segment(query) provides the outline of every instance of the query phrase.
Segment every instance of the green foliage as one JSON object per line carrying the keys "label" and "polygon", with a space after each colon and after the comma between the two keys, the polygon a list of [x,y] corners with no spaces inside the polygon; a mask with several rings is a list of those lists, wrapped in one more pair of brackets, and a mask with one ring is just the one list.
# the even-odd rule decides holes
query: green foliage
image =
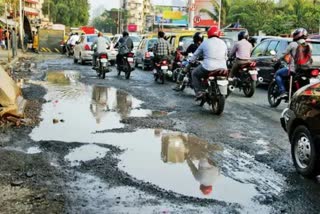
{"label": "green foliage", "polygon": [[61,0],[45,0],[43,4],[42,11],[45,15],[49,15],[50,16],[50,20],[56,23],[60,23],[69,26],[77,26],[86,25],[88,24],[89,16],[89,5],[88,0],[67,0],[69,1]]}
{"label": "green foliage", "polygon": [[269,35],[290,34],[292,30],[298,27],[305,27],[310,33],[319,32],[320,6],[318,1],[314,0],[281,0],[277,3],[272,0],[240,0],[242,1],[232,0],[226,15],[228,23],[234,23],[238,21],[240,22],[242,26],[247,28],[251,34],[257,34],[260,30]]}
{"label": "green foliage", "polygon": [[109,32],[114,34],[117,33],[118,26],[120,25],[119,16],[122,23],[122,24],[126,23],[126,21],[128,17],[128,13],[125,11],[121,9],[120,10],[118,14],[118,9],[114,9],[114,8],[110,10],[105,10],[101,15],[93,19],[91,25],[93,26],[100,31],[105,32]]}

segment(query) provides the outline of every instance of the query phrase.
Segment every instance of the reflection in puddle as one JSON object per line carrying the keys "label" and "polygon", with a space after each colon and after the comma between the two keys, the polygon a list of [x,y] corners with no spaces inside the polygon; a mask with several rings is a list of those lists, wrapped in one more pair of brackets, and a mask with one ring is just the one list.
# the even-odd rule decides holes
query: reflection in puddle
{"label": "reflection in puddle", "polygon": [[[86,135],[99,130],[107,130],[119,128],[123,128],[125,125],[119,122],[124,118],[129,117],[140,117],[153,116],[152,110],[140,109],[142,102],[125,92],[112,88],[97,86],[91,87],[78,82],[77,84],[65,85],[58,85],[55,83],[75,82],[76,84],[78,74],[73,71],[67,71],[63,72],[48,72],[47,79],[56,84],[47,85],[48,89],[45,99],[52,101],[43,105],[42,116],[43,120],[38,128],[35,129],[33,133],[39,133],[44,132],[53,139],[55,139],[59,136],[67,139],[76,134],[80,139]],[[62,123],[51,123],[55,118],[64,122]]]}
{"label": "reflection in puddle", "polygon": [[66,157],[65,155],[65,160],[71,162],[71,166],[75,166],[80,165],[80,162],[83,161],[83,162],[96,159],[103,158],[109,150],[109,149],[98,146],[94,144],[89,144],[73,149]]}
{"label": "reflection in puddle", "polygon": [[46,76],[46,81],[53,84],[65,85],[69,85],[71,83],[79,82],[77,81],[80,79],[80,75],[79,72],[70,70],[68,71],[56,71],[48,72]]}

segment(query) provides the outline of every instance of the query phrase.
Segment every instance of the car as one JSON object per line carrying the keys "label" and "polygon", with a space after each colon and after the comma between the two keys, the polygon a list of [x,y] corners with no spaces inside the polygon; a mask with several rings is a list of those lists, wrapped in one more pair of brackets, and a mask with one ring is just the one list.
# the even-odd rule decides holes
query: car
{"label": "car", "polygon": [[220,39],[222,39],[226,44],[228,49],[228,53],[230,53],[235,43],[232,38],[224,36],[221,36]]}
{"label": "car", "polygon": [[278,38],[274,36],[251,36],[253,37],[249,37],[251,38],[254,45],[254,47],[263,41],[267,39]]}
{"label": "car", "polygon": [[153,59],[154,55],[152,50],[157,41],[157,38],[144,38],[140,43],[136,51],[135,56],[135,63],[136,67],[141,66],[142,69],[145,70],[148,68],[150,69],[153,68]]}
{"label": "car", "polygon": [[287,132],[291,146],[291,154],[295,168],[299,174],[308,177],[319,175],[320,171],[320,80],[316,82],[308,85],[298,90],[293,96],[288,108],[283,111],[280,119],[283,129]]}
{"label": "car", "polygon": [[[256,61],[256,65],[258,69],[259,67],[258,76],[263,78],[263,83],[268,83],[272,81],[275,71],[276,58],[280,58],[283,54],[288,46],[291,41],[292,43],[292,38],[284,38],[278,37],[280,38],[273,38],[267,39],[263,41],[254,48],[251,54],[251,59]],[[320,66],[320,40],[313,40],[309,39],[308,41],[312,46],[312,50],[313,66],[318,67]],[[274,52],[276,53],[274,56]]]}
{"label": "car", "polygon": [[134,52],[135,52],[139,45],[141,41],[141,38],[138,36],[134,36],[130,35],[129,37],[130,37],[132,41],[134,46],[133,51]]}
{"label": "car", "polygon": [[[92,61],[93,50],[91,48],[92,43],[98,38],[98,35],[96,34],[84,34],[86,35],[81,35],[79,40],[76,44],[74,48],[74,63],[80,62],[80,63],[84,65],[85,64]],[[115,50],[114,54],[112,49],[112,44],[111,40],[107,37],[105,37],[107,41],[106,46],[107,46],[107,50],[109,61],[114,60],[114,62],[117,54]]]}

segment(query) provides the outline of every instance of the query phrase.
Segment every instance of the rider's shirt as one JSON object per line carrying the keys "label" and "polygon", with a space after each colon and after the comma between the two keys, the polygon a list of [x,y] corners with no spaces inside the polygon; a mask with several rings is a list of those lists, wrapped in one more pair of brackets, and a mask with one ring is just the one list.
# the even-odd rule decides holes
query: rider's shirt
{"label": "rider's shirt", "polygon": [[197,57],[203,56],[203,60],[202,67],[207,70],[210,71],[218,69],[226,69],[227,67],[226,63],[227,59],[227,55],[228,51],[227,50],[227,46],[224,41],[216,37],[211,37],[213,38],[208,39],[201,43],[201,44],[197,49],[190,61],[194,61],[199,58]]}
{"label": "rider's shirt", "polygon": [[159,56],[169,56],[170,54],[170,46],[169,42],[162,38],[159,38],[157,41],[157,42],[155,46],[155,54]]}
{"label": "rider's shirt", "polygon": [[92,46],[96,45],[96,53],[103,53],[107,52],[107,42],[105,38],[101,36],[97,38],[92,45]]}
{"label": "rider's shirt", "polygon": [[236,58],[239,59],[243,60],[247,60],[251,59],[252,44],[245,39],[243,39],[237,42],[236,42],[231,51],[230,55],[232,56],[236,55]]}

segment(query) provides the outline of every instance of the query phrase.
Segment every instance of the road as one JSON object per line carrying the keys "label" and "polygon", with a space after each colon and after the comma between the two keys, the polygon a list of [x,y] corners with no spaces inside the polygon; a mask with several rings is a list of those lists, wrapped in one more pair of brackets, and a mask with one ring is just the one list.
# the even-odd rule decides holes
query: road
{"label": "road", "polygon": [[[4,142],[0,152],[7,151],[23,152],[25,158],[31,157],[30,164],[36,164],[32,171],[40,176],[42,184],[49,190],[46,197],[49,202],[58,203],[62,208],[56,212],[79,213],[274,213],[319,213],[320,187],[316,180],[305,179],[296,173],[290,157],[290,146],[286,134],[280,126],[279,119],[281,112],[287,105],[283,104],[274,109],[268,107],[266,87],[258,87],[254,98],[245,98],[241,92],[235,91],[227,100],[224,113],[220,116],[213,115],[208,107],[199,107],[193,100],[193,93],[189,88],[184,92],[173,92],[174,83],[167,82],[163,85],[155,83],[151,72],[135,69],[130,80],[125,80],[124,75],[118,77],[114,67],[104,80],[98,79],[90,65],[85,66],[74,64],[72,59],[64,57],[59,58],[38,62],[31,85],[24,89],[35,97],[44,96],[40,115],[42,119],[37,127],[20,131],[8,132],[1,135]],[[40,164],[36,159],[45,162]]]}

